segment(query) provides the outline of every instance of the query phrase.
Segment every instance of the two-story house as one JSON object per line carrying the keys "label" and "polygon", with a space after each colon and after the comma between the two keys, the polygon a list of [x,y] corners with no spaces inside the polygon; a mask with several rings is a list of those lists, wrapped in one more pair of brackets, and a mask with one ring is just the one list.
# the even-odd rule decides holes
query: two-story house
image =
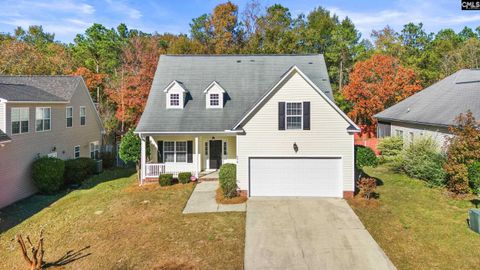
{"label": "two-story house", "polygon": [[101,121],[83,79],[77,76],[0,76],[0,207],[2,207],[33,194],[36,190],[31,179],[31,165],[35,158],[46,155],[63,159],[69,159],[81,157],[97,157],[101,147],[103,129]]}
{"label": "two-story house", "polygon": [[[191,172],[198,176],[200,172],[218,170],[223,163],[237,163],[237,182],[239,189],[249,196],[305,196],[348,197],[354,194],[354,134],[360,130],[335,104],[323,55],[213,55],[209,56],[179,55],[164,55],[160,58],[145,110],[135,131],[142,138],[141,151],[142,181],[155,180],[163,173]],[[150,148],[150,156],[146,157],[148,144]]]}

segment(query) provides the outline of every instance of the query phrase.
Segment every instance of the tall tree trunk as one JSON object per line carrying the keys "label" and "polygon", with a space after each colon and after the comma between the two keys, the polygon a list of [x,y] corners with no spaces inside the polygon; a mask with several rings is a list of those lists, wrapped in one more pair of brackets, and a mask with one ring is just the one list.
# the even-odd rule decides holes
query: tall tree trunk
{"label": "tall tree trunk", "polygon": [[343,77],[343,59],[341,59],[340,63],[339,78],[339,93],[342,93],[342,89]]}

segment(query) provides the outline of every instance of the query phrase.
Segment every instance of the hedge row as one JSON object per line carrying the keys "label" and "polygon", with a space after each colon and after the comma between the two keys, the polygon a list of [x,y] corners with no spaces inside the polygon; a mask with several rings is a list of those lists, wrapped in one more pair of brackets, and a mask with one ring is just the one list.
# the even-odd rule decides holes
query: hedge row
{"label": "hedge row", "polygon": [[51,194],[59,191],[62,187],[74,184],[81,184],[86,179],[94,173],[96,164],[95,161],[89,158],[82,158],[67,160],[65,161],[57,158],[49,157],[41,157],[34,161],[32,168],[32,178],[36,186],[42,193]]}

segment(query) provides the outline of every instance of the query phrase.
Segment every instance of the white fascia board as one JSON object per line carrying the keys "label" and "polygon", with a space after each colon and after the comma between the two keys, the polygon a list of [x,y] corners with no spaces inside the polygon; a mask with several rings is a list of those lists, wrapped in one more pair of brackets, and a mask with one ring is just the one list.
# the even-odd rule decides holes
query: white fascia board
{"label": "white fascia board", "polygon": [[175,85],[177,85],[182,89],[184,93],[188,91],[182,86],[182,85],[179,81],[175,80],[173,80],[164,90],[163,92],[166,93]]}
{"label": "white fascia board", "polygon": [[204,90],[203,94],[204,92],[204,94],[208,93],[208,92],[212,87],[216,85],[220,89],[222,93],[223,93],[227,92],[225,90],[218,82],[214,81]]}

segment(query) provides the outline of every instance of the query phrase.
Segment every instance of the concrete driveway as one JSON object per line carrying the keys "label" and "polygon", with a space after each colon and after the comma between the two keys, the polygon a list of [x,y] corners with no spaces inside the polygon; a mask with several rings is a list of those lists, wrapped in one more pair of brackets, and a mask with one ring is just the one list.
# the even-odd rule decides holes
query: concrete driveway
{"label": "concrete driveway", "polygon": [[394,266],[365,228],[353,211],[344,200],[338,199],[310,198],[275,198],[255,197],[248,200],[247,207],[245,254],[245,269],[347,269],[395,269]]}

